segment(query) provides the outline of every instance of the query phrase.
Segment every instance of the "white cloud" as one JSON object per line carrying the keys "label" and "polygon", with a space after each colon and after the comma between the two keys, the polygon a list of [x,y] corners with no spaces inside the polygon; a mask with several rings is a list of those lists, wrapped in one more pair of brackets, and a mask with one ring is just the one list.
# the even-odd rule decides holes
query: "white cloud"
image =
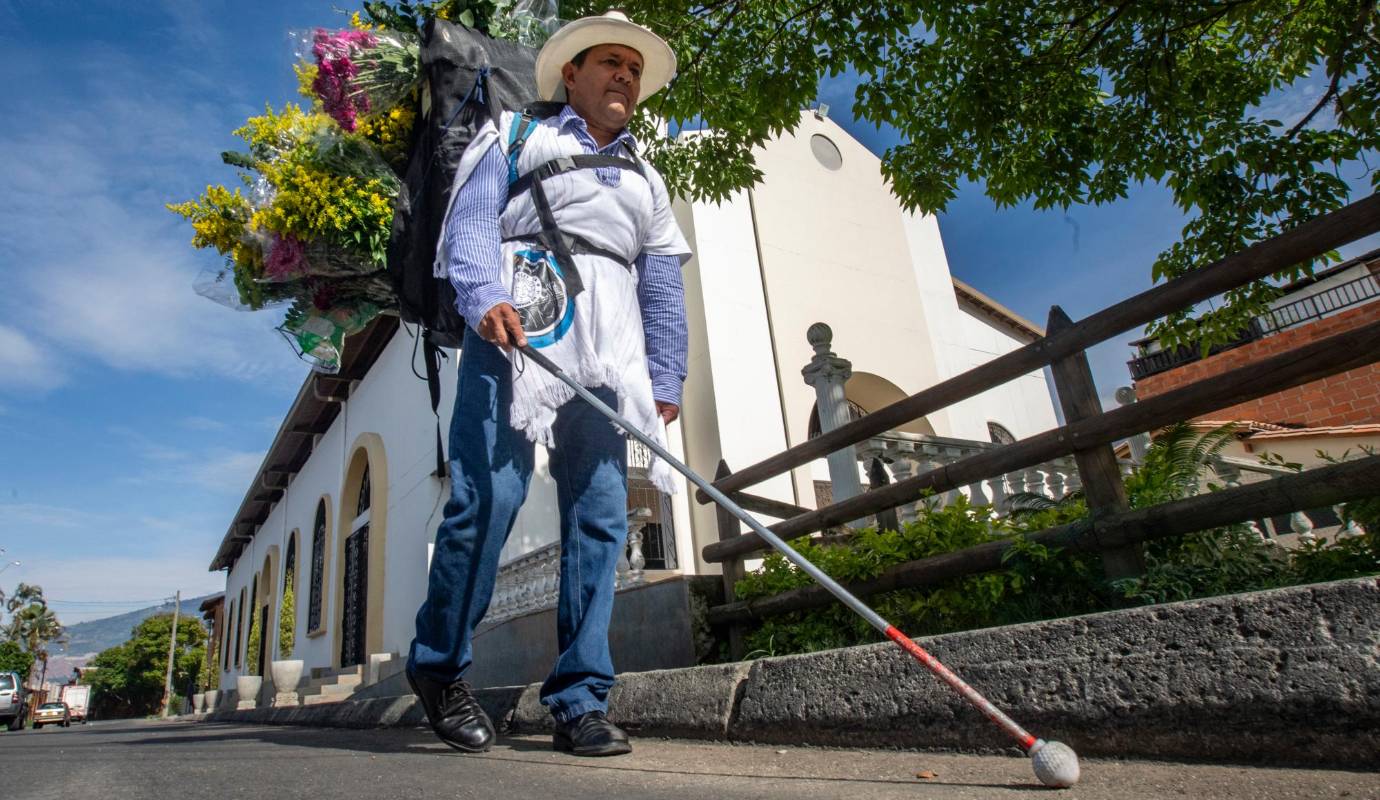
{"label": "white cloud", "polygon": [[194,484],[213,491],[240,494],[247,489],[265,455],[263,451],[218,451],[200,459],[187,470],[187,479]]}
{"label": "white cloud", "polygon": [[179,426],[186,429],[196,431],[221,431],[226,430],[228,426],[224,422],[204,416],[189,416],[178,421]]}
{"label": "white cloud", "polygon": [[61,619],[69,624],[106,615],[92,612],[93,604],[79,601],[130,603],[113,609],[107,613],[120,613],[147,605],[144,601],[170,597],[180,589],[186,598],[224,590],[224,575],[209,572],[210,553],[189,551],[142,556],[51,559],[29,563],[11,569],[4,577],[41,586]]}
{"label": "white cloud", "polygon": [[[227,309],[194,294],[190,286],[200,269],[217,261],[215,254],[194,253],[188,244],[192,231],[161,206],[164,202],[183,199],[168,194],[191,191],[185,175],[205,171],[223,145],[224,111],[193,101],[184,104],[149,92],[113,91],[84,107],[31,115],[23,129],[0,130],[0,146],[10,167],[0,174],[0,257],[17,266],[8,277],[9,292],[0,305],[17,327],[0,332],[0,373],[0,381],[52,387],[60,375],[42,369],[44,350],[60,350],[70,364],[91,358],[112,368],[190,378],[223,377],[252,382],[296,383],[305,369],[273,329],[280,315],[273,312],[245,313]],[[106,85],[138,86],[150,79],[115,62]]]}
{"label": "white cloud", "polygon": [[43,392],[62,384],[65,378],[53,355],[21,331],[8,325],[0,324],[0,389]]}
{"label": "white cloud", "polygon": [[17,534],[22,537],[30,527],[67,529],[71,530],[93,528],[108,522],[109,518],[103,515],[84,510],[51,505],[23,503],[14,504],[0,503],[0,521],[7,533]]}

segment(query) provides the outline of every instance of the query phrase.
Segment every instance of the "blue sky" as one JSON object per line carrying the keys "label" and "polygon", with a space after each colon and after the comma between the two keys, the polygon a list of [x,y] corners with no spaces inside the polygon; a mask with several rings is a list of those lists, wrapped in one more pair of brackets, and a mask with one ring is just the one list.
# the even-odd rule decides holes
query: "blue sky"
{"label": "blue sky", "polygon": [[[345,24],[328,1],[240,2],[165,0],[0,0],[0,67],[11,99],[0,122],[0,275],[0,516],[0,566],[19,559],[0,576],[7,590],[20,580],[42,585],[68,624],[131,609],[182,590],[185,596],[218,590],[224,579],[205,568],[306,370],[274,331],[274,314],[231,312],[193,294],[189,285],[217,256],[189,248],[190,229],[161,206],[196,195],[208,183],[234,180],[217,155],[237,142],[229,132],[252,114],[294,98],[290,31]],[[997,211],[976,186],[967,186],[940,221],[953,273],[1038,323],[1057,302],[1076,319],[1149,285],[1149,264],[1176,236],[1183,221],[1164,190],[1151,186],[1112,206],[1037,213],[1026,207]],[[851,84],[842,78],[820,89],[833,117],[876,152],[895,138],[850,120]],[[1104,397],[1126,381],[1127,348],[1119,341],[1093,351],[1094,370]],[[1285,112],[1308,101],[1302,94],[1278,99]]]}

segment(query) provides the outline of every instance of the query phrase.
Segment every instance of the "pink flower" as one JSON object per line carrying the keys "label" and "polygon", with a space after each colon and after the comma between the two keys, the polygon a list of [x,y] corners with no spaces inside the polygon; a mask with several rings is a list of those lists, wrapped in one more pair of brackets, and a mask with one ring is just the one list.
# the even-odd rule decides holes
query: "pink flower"
{"label": "pink flower", "polygon": [[275,234],[273,243],[265,261],[265,275],[271,280],[278,281],[291,280],[298,276],[302,268],[304,249],[302,242],[292,235],[280,236]]}
{"label": "pink flower", "polygon": [[312,86],[314,92],[322,101],[324,109],[346,131],[353,132],[356,128],[357,117],[370,112],[370,103],[366,94],[352,84],[359,71],[352,58],[363,50],[375,47],[379,40],[368,31],[349,30],[333,32],[318,28],[314,35],[313,54],[317,60],[318,72]]}

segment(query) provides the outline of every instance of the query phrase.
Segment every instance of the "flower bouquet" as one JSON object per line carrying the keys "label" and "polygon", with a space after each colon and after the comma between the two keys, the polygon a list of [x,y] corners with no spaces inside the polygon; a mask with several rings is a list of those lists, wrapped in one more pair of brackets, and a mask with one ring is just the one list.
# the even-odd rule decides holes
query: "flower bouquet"
{"label": "flower bouquet", "polygon": [[192,223],[194,248],[213,248],[225,258],[224,264],[203,274],[193,287],[204,296],[231,307],[250,310],[288,306],[280,329],[303,358],[321,371],[337,371],[345,338],[398,305],[386,272],[386,249],[421,96],[418,32],[426,17],[438,17],[485,30],[492,36],[538,46],[555,27],[555,2],[546,0],[367,0],[345,30],[318,29],[298,36],[298,91],[311,102],[307,109],[291,103],[251,118],[234,133],[245,141],[245,151],[222,153],[222,160],[239,170],[241,187],[209,186],[198,199],[166,206]]}

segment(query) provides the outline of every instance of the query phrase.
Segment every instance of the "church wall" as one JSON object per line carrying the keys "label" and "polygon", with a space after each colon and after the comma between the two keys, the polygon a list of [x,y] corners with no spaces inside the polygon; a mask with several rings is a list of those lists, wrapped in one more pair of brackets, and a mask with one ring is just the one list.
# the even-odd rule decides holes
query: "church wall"
{"label": "church wall", "polygon": [[[682,440],[692,468],[711,477],[721,457],[732,467],[743,468],[785,448],[787,441],[772,349],[772,334],[757,253],[749,193],[740,191],[723,203],[678,204],[678,218],[695,254],[684,268],[691,333]],[[714,507],[690,502],[696,535],[693,555],[701,573],[719,569],[699,560],[701,547],[718,539]],[[754,487],[754,493],[794,503],[796,499],[789,476],[782,476]]]}
{"label": "church wall", "polygon": [[[833,351],[852,362],[854,370],[882,376],[909,394],[940,380],[931,322],[918,290],[901,215],[881,178],[879,159],[835,124],[805,112],[799,130],[757,153],[764,180],[752,192],[785,402],[790,443],[806,441],[815,391],[802,380],[800,372],[814,354],[804,335],[812,323],[823,321],[834,330]],[[815,158],[811,138],[818,134],[835,144],[842,159],[839,169],[830,169]],[[813,504],[813,473],[808,467],[795,471],[797,490],[807,506]],[[942,433],[942,419],[931,421]]]}

